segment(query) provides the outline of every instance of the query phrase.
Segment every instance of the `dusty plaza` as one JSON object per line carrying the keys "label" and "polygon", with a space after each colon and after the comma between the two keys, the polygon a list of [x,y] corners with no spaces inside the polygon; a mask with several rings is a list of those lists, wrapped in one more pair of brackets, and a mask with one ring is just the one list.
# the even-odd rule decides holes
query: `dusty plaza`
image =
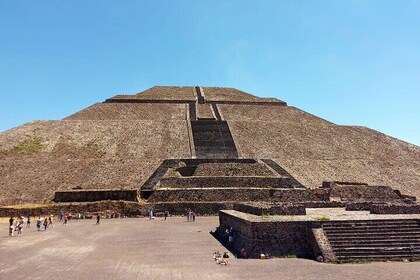
{"label": "dusty plaza", "polygon": [[229,258],[229,265],[225,266],[217,265],[212,257],[213,251],[227,251],[209,232],[214,231],[218,224],[218,217],[197,217],[196,222],[187,222],[184,217],[169,217],[166,221],[162,218],[157,218],[151,221],[147,218],[103,219],[98,227],[93,220],[70,221],[66,227],[56,221],[54,228],[48,228],[46,232],[37,232],[33,225],[28,229],[24,229],[22,237],[7,237],[7,221],[1,222],[0,257],[0,279],[198,279],[333,279],[383,279],[417,279],[420,272],[420,264],[413,262],[378,262],[358,264],[333,264],[319,263],[312,260],[292,258],[274,258],[265,260]]}

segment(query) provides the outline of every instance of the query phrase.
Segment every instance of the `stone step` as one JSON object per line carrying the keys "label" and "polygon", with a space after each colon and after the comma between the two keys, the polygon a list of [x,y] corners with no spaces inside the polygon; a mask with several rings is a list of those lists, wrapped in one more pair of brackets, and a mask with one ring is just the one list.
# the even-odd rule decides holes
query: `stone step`
{"label": "stone step", "polygon": [[340,229],[331,229],[333,228],[327,229],[323,228],[323,230],[329,233],[360,233],[367,232],[365,233],[372,232],[383,232],[385,231],[390,232],[394,232],[415,231],[420,231],[419,227],[413,226],[402,226],[398,227],[380,227],[360,228]]}
{"label": "stone step", "polygon": [[417,240],[420,238],[420,234],[405,234],[403,235],[368,235],[338,236],[328,236],[330,243],[347,241],[348,242],[365,241],[367,242],[375,240],[381,241],[384,240]]}
{"label": "stone step", "polygon": [[400,226],[404,225],[419,226],[418,222],[409,220],[410,221],[399,222],[373,223],[349,223],[341,224],[343,223],[335,224],[322,224],[323,229],[324,228],[342,228],[361,227],[371,227],[390,226]]}
{"label": "stone step", "polygon": [[336,246],[340,247],[341,246],[345,246],[349,244],[355,245],[374,244],[420,244],[420,239],[416,238],[410,238],[412,239],[406,238],[402,238],[398,239],[394,238],[391,239],[385,238],[383,239],[378,239],[368,240],[364,239],[354,240],[344,240],[346,239],[340,240],[329,240],[330,244]]}
{"label": "stone step", "polygon": [[372,245],[384,244],[384,246],[399,244],[398,245],[404,244],[413,245],[420,244],[420,240],[415,238],[410,239],[408,238],[406,239],[393,239],[387,240],[389,239],[373,240],[355,240],[345,241],[347,240],[336,241],[330,242],[331,245],[339,247],[343,247],[351,245],[358,246]]}
{"label": "stone step", "polygon": [[337,240],[341,238],[346,239],[364,239],[371,238],[369,239],[389,238],[396,237],[405,238],[409,237],[410,238],[418,238],[420,237],[420,233],[418,232],[408,231],[406,232],[383,232],[355,233],[339,233],[341,234],[333,233],[333,234],[326,232],[326,234],[330,240]]}
{"label": "stone step", "polygon": [[420,247],[420,243],[419,242],[413,243],[415,242],[410,242],[404,243],[400,242],[397,242],[393,243],[366,243],[362,244],[356,243],[358,244],[352,243],[344,244],[330,244],[335,248],[333,249],[338,251],[343,249],[352,248],[365,248],[384,247],[392,246],[397,247],[408,247],[413,246],[418,248]]}
{"label": "stone step", "polygon": [[407,259],[409,260],[413,259],[414,260],[418,260],[420,259],[420,255],[403,254],[387,255],[373,254],[375,255],[360,255],[344,256],[336,255],[336,256],[339,261],[348,260],[353,262],[359,260],[363,260],[368,261],[372,260],[377,261],[399,261]]}
{"label": "stone step", "polygon": [[227,122],[223,121],[213,121],[202,120],[198,121],[192,121],[191,124],[196,154],[197,158],[237,158],[238,156],[235,144],[229,129]]}
{"label": "stone step", "polygon": [[398,231],[412,230],[414,231],[419,230],[420,232],[420,227],[415,225],[397,225],[399,226],[391,225],[393,226],[387,225],[389,226],[381,226],[383,227],[377,226],[356,227],[336,228],[328,228],[322,227],[323,230],[332,233],[349,232],[368,232],[385,231],[383,230],[392,231]]}
{"label": "stone step", "polygon": [[223,139],[219,138],[211,139],[208,138],[204,139],[197,139],[195,142],[196,144],[200,146],[204,146],[213,147],[217,145],[218,146],[221,144],[225,146],[230,146],[235,147],[235,145],[232,139]]}
{"label": "stone step", "polygon": [[332,226],[353,225],[372,225],[377,224],[381,225],[388,224],[405,224],[407,223],[420,225],[418,220],[408,219],[403,219],[385,220],[379,219],[377,220],[371,220],[359,221],[361,220],[353,221],[342,221],[324,222],[323,221],[322,226]]}
{"label": "stone step", "polygon": [[368,248],[364,249],[356,248],[341,249],[337,251],[333,249],[334,253],[338,256],[344,256],[365,255],[376,255],[376,254],[384,256],[389,255],[403,254],[416,255],[420,255],[420,250],[419,248],[409,249],[411,248],[406,248],[400,247],[402,248],[371,248],[373,249]]}

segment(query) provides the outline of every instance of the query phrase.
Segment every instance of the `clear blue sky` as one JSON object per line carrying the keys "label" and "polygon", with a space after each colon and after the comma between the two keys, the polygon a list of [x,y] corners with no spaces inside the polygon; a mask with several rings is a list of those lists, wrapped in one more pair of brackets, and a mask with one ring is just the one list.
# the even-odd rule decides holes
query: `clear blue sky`
{"label": "clear blue sky", "polygon": [[156,85],[183,85],[230,86],[261,96],[276,97],[304,110],[339,124],[363,125],[420,146],[420,1],[370,1],[366,0],[352,1],[278,1],[151,1],[32,1],[2,0],[0,4],[0,132],[33,120],[60,119],[92,104],[121,93],[135,93]]}

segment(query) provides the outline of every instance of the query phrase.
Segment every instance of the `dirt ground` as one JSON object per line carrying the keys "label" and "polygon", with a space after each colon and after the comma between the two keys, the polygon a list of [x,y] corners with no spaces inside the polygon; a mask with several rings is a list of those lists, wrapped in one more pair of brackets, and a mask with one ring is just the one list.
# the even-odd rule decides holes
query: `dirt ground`
{"label": "dirt ground", "polygon": [[326,264],[304,259],[247,260],[230,258],[228,267],[217,265],[212,257],[213,251],[227,251],[209,232],[218,226],[218,217],[198,217],[196,222],[187,222],[183,217],[171,217],[164,221],[162,217],[151,220],[146,218],[102,220],[98,227],[93,220],[70,221],[67,227],[56,221],[55,226],[44,231],[37,232],[33,221],[31,228],[24,229],[22,237],[8,237],[8,225],[4,219],[0,226],[0,279],[206,279],[317,279],[367,279],[371,280],[378,279],[417,279],[420,274],[420,263],[384,262],[361,264]]}

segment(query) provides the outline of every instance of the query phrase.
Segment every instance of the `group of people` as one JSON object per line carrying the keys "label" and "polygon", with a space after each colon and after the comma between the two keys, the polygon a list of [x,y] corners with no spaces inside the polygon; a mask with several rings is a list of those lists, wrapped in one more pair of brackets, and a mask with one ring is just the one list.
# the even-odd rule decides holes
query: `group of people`
{"label": "group of people", "polygon": [[54,227],[53,224],[53,215],[48,215],[50,216],[43,218],[45,219],[41,219],[41,217],[39,217],[36,223],[36,227],[38,231],[40,231],[42,226],[44,227],[44,231],[46,231],[48,227]]}
{"label": "group of people", "polygon": [[[17,232],[17,236],[22,236],[22,232],[26,221],[26,228],[30,228],[32,219],[31,220],[31,216],[27,216],[26,220],[24,216],[19,216],[15,218],[16,217],[11,216],[9,220],[9,236],[13,236],[15,231]],[[36,220],[36,227],[38,231],[41,231],[42,226],[43,227],[45,232],[46,231],[48,227],[54,227],[53,224],[53,215],[50,215],[42,219],[41,216]],[[61,221],[63,219],[62,215],[61,217]],[[63,223],[66,223],[66,219],[65,222]]]}
{"label": "group of people", "polygon": [[[14,233],[14,231],[17,231],[17,235],[22,237],[22,233],[25,222],[25,220],[23,216],[21,216],[16,219],[16,224],[13,216],[11,216],[9,220],[9,236],[12,237]],[[30,227],[30,218],[28,215],[27,223],[26,228]]]}
{"label": "group of people", "polygon": [[196,216],[195,212],[190,209],[188,209],[187,212],[187,221],[190,222],[195,222]]}

